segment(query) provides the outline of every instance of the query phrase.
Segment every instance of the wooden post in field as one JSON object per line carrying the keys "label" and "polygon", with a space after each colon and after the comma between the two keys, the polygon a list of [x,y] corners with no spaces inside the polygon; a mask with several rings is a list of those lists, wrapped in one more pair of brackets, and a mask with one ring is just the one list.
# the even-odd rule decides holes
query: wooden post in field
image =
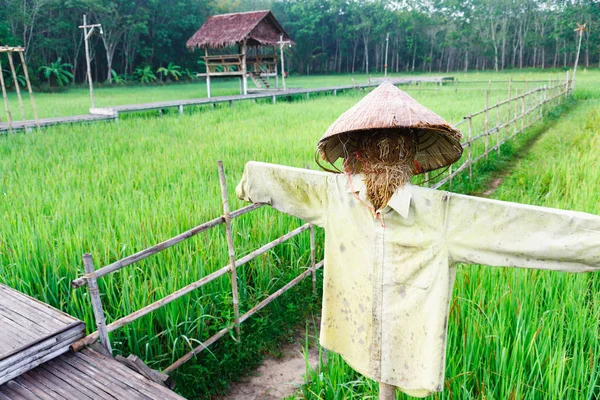
{"label": "wooden post in field", "polygon": [[[87,74],[88,81],[89,85],[91,105],[91,108],[95,108],[94,96],[93,91],[93,86],[91,74],[91,68],[90,64],[91,62],[89,52],[89,46],[88,41],[93,33],[95,28],[99,28],[100,34],[103,34],[102,28],[100,24],[87,25],[86,15],[84,13],[83,18],[83,25],[78,28],[83,29],[84,33],[85,51],[86,56]],[[88,32],[88,27],[90,29]]]}
{"label": "wooden post in field", "polygon": [[583,33],[586,29],[586,24],[585,22],[582,26],[578,23],[577,22],[577,27],[574,31],[578,33],[579,37],[578,45],[574,67],[573,74],[572,83],[570,91],[573,92],[575,88],[576,79],[576,75],[579,58],[582,40]]}
{"label": "wooden post in field", "polygon": [[469,179],[471,182],[472,178],[472,165],[473,161],[472,152],[473,140],[472,142],[473,134],[472,118],[470,115],[468,118],[468,125],[469,123],[468,131],[469,149],[468,153],[469,171]]}
{"label": "wooden post in field", "polygon": [[313,294],[317,294],[316,287],[316,254],[315,231],[315,226],[311,224],[310,228],[310,232],[311,262],[311,266],[312,284]]}
{"label": "wooden post in field", "polygon": [[283,52],[284,46],[285,44],[289,44],[291,42],[283,40],[283,35],[280,35],[280,41],[278,42],[280,49],[281,68],[282,80],[282,86],[284,91],[286,90],[285,75],[284,50]]}
{"label": "wooden post in field", "polygon": [[512,77],[510,77],[509,80],[508,87],[507,108],[507,114],[508,112],[507,119],[507,124],[506,128],[507,137],[511,136],[510,135],[511,107],[512,86]]}
{"label": "wooden post in field", "polygon": [[514,118],[513,127],[513,135],[514,137],[517,133],[517,119],[518,111],[517,106],[518,108],[519,89],[517,88],[515,88],[515,108],[513,114],[513,120]]}
{"label": "wooden post in field", "polygon": [[23,53],[23,51],[19,52],[21,62],[26,80],[26,82],[34,115],[34,116],[36,123],[37,128],[39,129],[40,127],[37,109],[35,103],[32,89],[29,77],[27,65],[26,65]]}
{"label": "wooden post in field", "polygon": [[228,197],[226,184],[226,180],[223,166],[223,162],[219,160],[218,165],[219,176],[221,188],[222,204],[226,229],[226,235],[228,248],[229,258],[231,277],[234,318],[234,324],[238,341],[241,340],[239,304],[239,298],[237,282],[237,274],[235,254],[231,224],[231,219],[228,201]]}
{"label": "wooden post in field", "polygon": [[10,68],[13,79],[18,100],[18,101],[20,108],[22,120],[23,122],[26,120],[24,107],[20,91],[19,83],[17,77],[17,76],[12,57],[12,52],[8,52],[7,54]]}
{"label": "wooden post in field", "polygon": [[395,397],[396,387],[382,382],[380,382],[379,385],[379,400],[395,400],[396,396]]}
{"label": "wooden post in field", "polygon": [[86,274],[86,280],[91,301],[95,320],[101,343],[105,350],[112,355],[112,350],[107,328],[106,323],[105,316],[97,283],[93,261],[91,254],[87,253],[83,255],[83,261]]}
{"label": "wooden post in field", "polygon": [[[206,46],[205,51],[205,59],[206,77],[207,93],[207,97],[210,98],[211,96],[211,82],[210,77],[209,58],[208,49]],[[243,85],[240,77],[240,85],[241,83],[240,92],[244,91],[243,90]]]}
{"label": "wooden post in field", "polygon": [[489,88],[486,92],[485,107],[485,128],[484,126],[485,132],[485,155],[486,161],[488,160],[489,136]]}
{"label": "wooden post in field", "polygon": [[5,83],[2,72],[2,64],[0,60],[0,81],[4,102],[5,110],[7,117],[9,131],[12,135],[12,117],[9,106]]}

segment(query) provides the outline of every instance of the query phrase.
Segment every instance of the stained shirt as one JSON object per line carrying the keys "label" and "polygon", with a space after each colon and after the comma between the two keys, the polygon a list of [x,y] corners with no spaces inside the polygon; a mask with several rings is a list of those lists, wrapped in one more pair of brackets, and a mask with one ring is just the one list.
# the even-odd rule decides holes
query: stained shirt
{"label": "stained shirt", "polygon": [[600,217],[590,214],[526,205],[468,196],[410,185],[397,190],[386,207],[374,213],[370,210],[362,175],[334,174],[250,161],[236,190],[238,197],[247,201],[268,204],[281,211],[325,228],[324,288],[320,340],[322,346],[341,355],[354,370],[374,380],[392,385],[412,396],[423,397],[442,390],[444,381],[448,312],[456,271],[455,262],[576,272],[600,271]]}

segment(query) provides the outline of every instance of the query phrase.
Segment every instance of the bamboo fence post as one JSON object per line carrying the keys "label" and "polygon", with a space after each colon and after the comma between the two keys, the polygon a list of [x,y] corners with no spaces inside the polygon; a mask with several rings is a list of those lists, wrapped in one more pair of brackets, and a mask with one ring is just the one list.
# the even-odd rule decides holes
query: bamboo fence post
{"label": "bamboo fence post", "polygon": [[311,224],[310,229],[310,236],[311,258],[311,266],[312,284],[313,294],[317,294],[316,287],[316,254],[315,231],[315,226]]}
{"label": "bamboo fence post", "polygon": [[448,171],[449,171],[449,190],[452,190],[453,172],[452,169],[453,164],[450,164]]}
{"label": "bamboo fence post", "polygon": [[112,355],[112,350],[107,328],[106,323],[105,316],[102,304],[95,274],[95,270],[91,254],[87,253],[83,255],[83,261],[86,274],[86,279],[92,305],[95,320],[101,343],[108,353]]}
{"label": "bamboo fence post", "polygon": [[569,95],[570,81],[570,75],[568,69],[566,73],[566,78],[565,89],[564,91],[565,95]]}
{"label": "bamboo fence post", "polygon": [[524,130],[524,121],[526,117],[525,112],[525,98],[527,95],[525,92],[521,97],[521,115],[520,119],[521,123],[521,127],[519,133],[522,133]]}
{"label": "bamboo fence post", "polygon": [[221,188],[222,204],[226,229],[226,233],[229,257],[232,287],[233,308],[234,314],[234,323],[238,341],[241,340],[240,318],[239,309],[239,298],[237,282],[237,273],[236,266],[235,251],[231,226],[231,221],[225,175],[223,166],[223,162],[219,159],[218,164],[219,177]]}
{"label": "bamboo fence post", "polygon": [[472,143],[473,133],[472,118],[470,115],[468,118],[469,127],[468,128],[469,152],[468,150],[469,173],[469,179],[471,182],[472,178],[472,165],[473,161],[472,152],[473,141]]}
{"label": "bamboo fence post", "polygon": [[495,106],[497,111],[496,116],[496,137],[497,155],[500,156],[500,147],[501,143],[500,132],[501,131],[500,127],[501,123],[500,110],[500,99],[498,99],[496,106]]}
{"label": "bamboo fence post", "polygon": [[512,86],[512,78],[513,77],[509,78],[508,90],[507,105],[508,110],[507,111],[508,114],[507,119],[506,131],[505,132],[510,136],[511,107]]}
{"label": "bamboo fence post", "polygon": [[486,92],[485,107],[485,128],[484,126],[485,132],[485,155],[486,161],[488,160],[489,136],[489,88]]}
{"label": "bamboo fence post", "polygon": [[7,54],[9,62],[10,69],[12,74],[19,105],[21,113],[22,120],[23,122],[26,120],[24,107],[22,99],[18,80],[12,57],[12,52],[8,52]]}
{"label": "bamboo fence post", "polygon": [[40,129],[39,119],[37,109],[35,103],[32,89],[28,72],[28,70],[24,57],[23,52],[19,52],[21,62],[26,80],[26,82],[34,115],[34,120],[35,118],[37,128]]}
{"label": "bamboo fence post", "polygon": [[426,172],[425,175],[425,186],[428,187],[430,186],[429,179],[429,172]]}
{"label": "bamboo fence post", "polygon": [[517,88],[515,88],[515,98],[514,106],[515,108],[513,114],[513,135],[514,137],[517,133],[517,118],[518,110],[517,112],[519,93],[519,89]]}
{"label": "bamboo fence post", "polygon": [[458,89],[458,77],[455,81],[455,93],[457,93]]}
{"label": "bamboo fence post", "polygon": [[5,82],[3,76],[2,72],[1,74],[2,68],[2,64],[0,60],[0,82],[4,101],[5,111],[6,112],[9,129],[9,131],[12,135],[12,114],[11,116],[6,89]]}

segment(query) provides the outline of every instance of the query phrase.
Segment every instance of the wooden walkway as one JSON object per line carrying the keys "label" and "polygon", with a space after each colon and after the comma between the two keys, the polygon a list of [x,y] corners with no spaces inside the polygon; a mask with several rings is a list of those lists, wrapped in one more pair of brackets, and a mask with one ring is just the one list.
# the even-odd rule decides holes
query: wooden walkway
{"label": "wooden walkway", "polygon": [[85,327],[84,323],[64,313],[4,285],[0,285],[0,384],[31,369],[44,362],[68,351],[70,345],[84,336]]}
{"label": "wooden walkway", "polygon": [[89,348],[77,352],[69,352],[32,370],[5,384],[0,387],[0,400],[59,399],[84,400],[111,399],[135,400],[162,399],[182,400],[183,398],[167,388],[149,380],[114,359]]}
{"label": "wooden walkway", "polygon": [[79,352],[70,351],[70,346],[85,335],[85,323],[50,306],[6,286],[0,284],[0,400],[47,399],[124,399],[184,399],[166,387],[156,383],[131,369],[110,356],[104,355],[90,348],[85,348]]}
{"label": "wooden walkway", "polygon": [[[66,117],[47,118],[39,120],[40,126],[48,126],[67,123],[94,122],[101,121],[117,120],[120,113],[159,110],[174,108],[178,109],[179,114],[183,114],[184,107],[194,106],[211,105],[222,103],[229,103],[232,107],[235,102],[250,100],[269,99],[274,103],[281,97],[286,98],[294,96],[305,96],[309,98],[311,94],[328,93],[335,95],[339,92],[356,89],[363,89],[377,86],[385,79],[381,78],[375,78],[366,84],[361,84],[300,89],[294,89],[275,91],[267,91],[243,95],[223,96],[207,98],[200,98],[124,105],[102,108],[91,109],[92,114]],[[428,76],[424,77],[396,78],[388,78],[394,84],[412,85],[421,82],[431,82],[440,83],[454,78],[450,76]],[[13,122],[12,130],[32,129],[36,127],[36,121],[29,120],[24,122]],[[8,123],[0,123],[0,132],[9,130]]]}

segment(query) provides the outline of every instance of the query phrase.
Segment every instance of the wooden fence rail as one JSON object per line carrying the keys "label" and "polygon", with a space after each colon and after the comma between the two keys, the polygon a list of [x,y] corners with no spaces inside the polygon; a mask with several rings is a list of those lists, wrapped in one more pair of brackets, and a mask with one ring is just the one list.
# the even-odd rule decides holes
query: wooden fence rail
{"label": "wooden fence rail", "polygon": [[[257,312],[310,275],[312,276],[312,291],[316,293],[316,271],[323,267],[323,261],[317,262],[316,256],[315,227],[310,224],[305,224],[236,260],[231,220],[264,206],[264,204],[253,204],[234,211],[229,211],[225,174],[222,162],[218,161],[218,166],[223,208],[223,215],[206,222],[167,240],[98,269],[94,270],[91,255],[84,255],[86,274],[72,281],[72,287],[77,288],[87,285],[92,299],[97,330],[74,344],[72,348],[77,350],[100,339],[107,351],[111,351],[109,333],[124,326],[229,273],[232,281],[232,291],[234,322],[220,330],[165,369],[164,373],[170,373],[234,329],[237,337],[241,341],[240,325]],[[105,317],[97,287],[96,280],[173,246],[198,234],[223,224],[225,225],[229,259],[229,263],[221,268],[182,288],[162,298],[109,324],[105,323]],[[499,153],[502,145],[543,117],[544,111],[551,105],[561,102],[562,98],[570,94],[570,83],[568,75],[566,81],[551,81],[543,86],[531,89],[519,94],[518,89],[513,92],[509,81],[508,99],[489,105],[489,90],[486,94],[486,107],[482,110],[469,114],[453,126],[457,127],[467,123],[466,139],[461,145],[467,150],[463,162],[458,167],[450,168],[445,176],[436,177],[436,182],[426,184],[436,189],[446,184],[451,185],[454,177],[468,169],[472,179],[472,166],[495,151]],[[239,310],[236,269],[308,229],[310,233],[310,267],[241,316]],[[474,146],[484,138],[483,151],[475,155]],[[495,146],[489,147],[490,137],[496,133]],[[474,120],[479,117],[485,119],[478,125],[474,124]],[[476,129],[483,129],[483,132],[474,136]],[[493,115],[495,110],[494,122],[491,121]]]}

